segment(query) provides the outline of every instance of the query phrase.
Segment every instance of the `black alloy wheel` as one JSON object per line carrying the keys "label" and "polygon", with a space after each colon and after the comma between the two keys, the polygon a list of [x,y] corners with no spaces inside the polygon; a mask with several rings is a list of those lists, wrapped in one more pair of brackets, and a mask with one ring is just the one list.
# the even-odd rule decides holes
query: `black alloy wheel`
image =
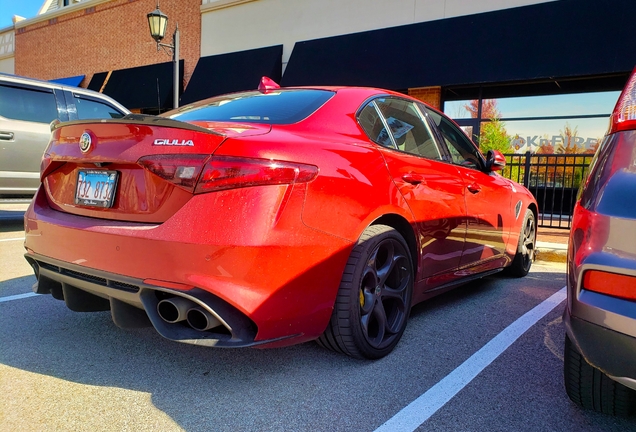
{"label": "black alloy wheel", "polygon": [[527,275],[534,261],[536,252],[536,244],[537,228],[534,213],[529,209],[527,209],[524,218],[520,233],[517,250],[517,252],[507,272],[510,275],[516,277],[522,277]]}
{"label": "black alloy wheel", "polygon": [[374,225],[365,230],[353,250],[347,263],[340,286],[329,325],[318,341],[321,346],[358,358],[375,359],[383,357],[390,353],[397,344],[405,329],[410,311],[413,286],[413,266],[407,245],[402,236],[393,228],[382,225]]}

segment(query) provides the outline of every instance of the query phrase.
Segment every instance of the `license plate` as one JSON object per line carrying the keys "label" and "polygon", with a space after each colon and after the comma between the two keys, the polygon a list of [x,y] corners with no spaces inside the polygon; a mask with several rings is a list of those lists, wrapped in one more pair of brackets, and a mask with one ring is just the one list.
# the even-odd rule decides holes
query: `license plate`
{"label": "license plate", "polygon": [[104,208],[112,207],[114,200],[118,177],[118,171],[94,170],[79,170],[78,173],[75,198],[75,203],[80,205]]}

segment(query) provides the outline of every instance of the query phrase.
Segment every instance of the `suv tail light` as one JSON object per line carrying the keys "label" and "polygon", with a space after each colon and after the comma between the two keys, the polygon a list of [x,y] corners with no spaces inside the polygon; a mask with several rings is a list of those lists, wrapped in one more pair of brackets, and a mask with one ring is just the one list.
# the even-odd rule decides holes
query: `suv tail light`
{"label": "suv tail light", "polygon": [[190,192],[197,194],[237,188],[261,185],[286,184],[310,181],[318,174],[317,166],[289,162],[258,159],[230,157],[212,157],[208,155],[154,155],[140,158],[137,163],[154,174]]}
{"label": "suv tail light", "polygon": [[618,131],[636,128],[636,69],[634,69],[617,102],[611,118],[610,133],[613,133]]}
{"label": "suv tail light", "polygon": [[592,291],[628,300],[636,300],[636,277],[594,270],[589,270],[584,273],[583,280],[583,284],[582,288]]}

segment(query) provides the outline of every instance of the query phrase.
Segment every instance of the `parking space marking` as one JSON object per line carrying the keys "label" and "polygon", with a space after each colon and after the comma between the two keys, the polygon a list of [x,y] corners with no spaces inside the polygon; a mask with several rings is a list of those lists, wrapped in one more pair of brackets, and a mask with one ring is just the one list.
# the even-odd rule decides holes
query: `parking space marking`
{"label": "parking space marking", "polygon": [[413,431],[419,427],[467,385],[522,335],[541,319],[561,303],[566,297],[566,286],[519,318],[491,340],[462,364],[427,391],[378,428],[375,432]]}
{"label": "parking space marking", "polygon": [[12,295],[13,296],[0,297],[0,303],[5,302],[22,299],[37,296],[39,295],[35,293],[24,293],[26,294]]}
{"label": "parking space marking", "polygon": [[26,239],[23,237],[19,238],[12,238],[4,239],[0,239],[0,242],[17,241],[24,240]]}

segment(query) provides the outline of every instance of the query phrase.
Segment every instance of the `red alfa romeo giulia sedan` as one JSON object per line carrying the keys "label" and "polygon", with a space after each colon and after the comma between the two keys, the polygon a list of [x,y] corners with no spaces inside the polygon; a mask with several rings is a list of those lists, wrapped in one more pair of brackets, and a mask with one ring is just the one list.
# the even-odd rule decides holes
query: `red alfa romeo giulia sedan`
{"label": "red alfa romeo giulia sedan", "polygon": [[264,77],[258,90],[214,97],[159,116],[129,115],[122,119],[70,122],[53,125],[52,138],[41,165],[41,186],[25,216],[26,258],[38,276],[34,292],[51,295],[76,311],[110,311],[115,324],[123,328],[152,325],[163,337],[180,342],[217,347],[278,347],[316,339],[321,346],[360,358],[380,358],[393,350],[404,331],[412,305],[458,285],[506,269],[512,276],[524,276],[529,271],[535,252],[537,204],[527,189],[495,173],[506,164],[500,152],[490,152],[485,158],[465,134],[446,116],[417,100],[392,91],[364,88],[281,88]]}

